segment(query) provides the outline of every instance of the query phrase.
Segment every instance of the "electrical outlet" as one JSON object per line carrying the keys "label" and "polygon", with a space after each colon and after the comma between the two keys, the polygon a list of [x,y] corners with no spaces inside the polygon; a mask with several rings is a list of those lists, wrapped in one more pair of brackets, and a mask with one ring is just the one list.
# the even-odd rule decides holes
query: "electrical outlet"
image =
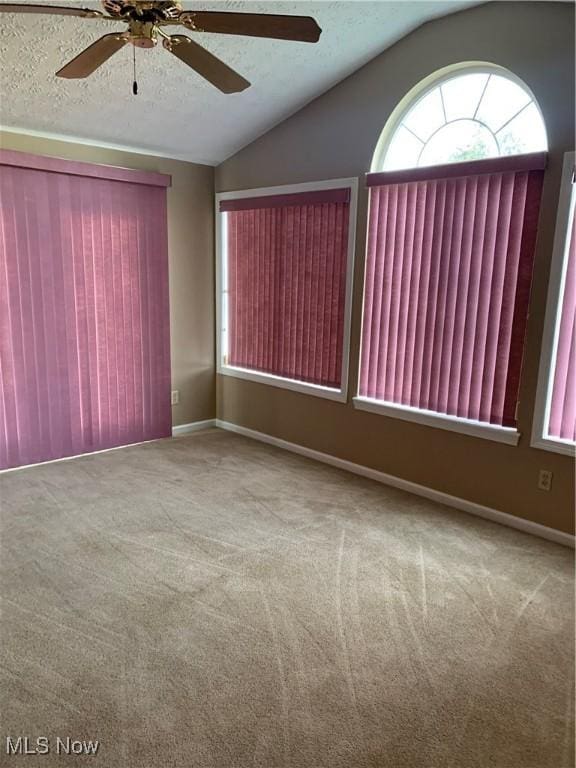
{"label": "electrical outlet", "polygon": [[538,482],[538,489],[545,491],[550,491],[552,486],[552,481],[553,475],[552,471],[542,469],[539,471]]}
{"label": "electrical outlet", "polygon": [[175,405],[179,404],[180,399],[179,396],[179,391],[174,389],[171,393],[171,405]]}

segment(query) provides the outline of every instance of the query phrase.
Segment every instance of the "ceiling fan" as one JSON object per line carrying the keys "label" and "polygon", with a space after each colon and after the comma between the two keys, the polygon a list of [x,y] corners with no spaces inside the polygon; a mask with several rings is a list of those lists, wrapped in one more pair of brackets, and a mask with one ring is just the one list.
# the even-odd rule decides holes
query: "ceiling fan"
{"label": "ceiling fan", "polygon": [[0,3],[0,13],[50,14],[128,23],[128,28],[123,32],[115,32],[102,36],[59,70],[55,75],[65,78],[85,78],[91,74],[114,54],[129,43],[138,48],[153,48],[160,38],[165,49],[189,66],[224,93],[240,92],[251,85],[248,81],[222,61],[186,35],[167,33],[163,28],[181,25],[194,32],[217,33],[317,43],[322,31],[312,17],[211,11],[182,10],[182,0],[101,0],[103,11],[72,7],[22,3]]}

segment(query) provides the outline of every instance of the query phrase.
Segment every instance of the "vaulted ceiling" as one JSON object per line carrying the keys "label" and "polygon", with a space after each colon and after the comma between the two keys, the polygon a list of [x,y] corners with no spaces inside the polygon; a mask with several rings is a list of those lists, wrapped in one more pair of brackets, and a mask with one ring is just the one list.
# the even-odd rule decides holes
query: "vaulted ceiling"
{"label": "vaulted ceiling", "polygon": [[[108,21],[70,17],[3,14],[0,18],[0,126],[114,145],[210,164],[219,163],[354,71],[393,43],[428,20],[477,4],[474,0],[427,0],[423,2],[366,2],[362,0],[311,2],[235,2],[231,0],[195,4],[185,0],[184,9],[312,15],[323,30],[319,43],[311,44],[188,32],[181,27],[174,30],[188,34],[251,81],[252,87],[242,93],[225,96],[162,48],[136,51],[139,96],[132,96],[132,46],[126,46],[87,80],[64,80],[53,75],[62,65],[101,36],[116,28]],[[98,0],[70,1],[66,4],[100,9]]]}

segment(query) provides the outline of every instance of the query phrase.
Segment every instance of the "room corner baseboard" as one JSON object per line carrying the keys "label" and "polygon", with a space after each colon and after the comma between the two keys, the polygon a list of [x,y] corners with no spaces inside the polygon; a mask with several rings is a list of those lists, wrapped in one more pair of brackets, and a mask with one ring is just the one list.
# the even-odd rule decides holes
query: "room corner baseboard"
{"label": "room corner baseboard", "polygon": [[173,426],[172,429],[172,436],[176,437],[206,429],[212,428],[216,426],[216,419],[207,419],[209,420],[204,420],[181,425]]}
{"label": "room corner baseboard", "polygon": [[539,537],[571,548],[575,547],[575,537],[570,534],[494,509],[376,470],[263,433],[238,425],[218,419],[214,423],[218,428],[236,433],[321,462],[408,492],[448,506]]}

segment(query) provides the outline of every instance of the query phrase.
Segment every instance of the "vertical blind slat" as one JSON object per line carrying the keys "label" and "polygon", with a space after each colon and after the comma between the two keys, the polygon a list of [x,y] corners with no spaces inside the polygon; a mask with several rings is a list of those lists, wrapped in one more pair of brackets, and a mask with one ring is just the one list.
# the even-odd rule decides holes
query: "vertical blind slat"
{"label": "vertical blind slat", "polygon": [[394,397],[402,397],[404,382],[404,371],[406,364],[408,323],[410,308],[410,295],[415,265],[414,238],[417,191],[417,184],[409,190],[406,202],[406,212],[403,245],[403,252],[412,256],[403,265],[403,277],[400,282],[401,286],[400,310],[398,314],[398,363],[393,382]]}
{"label": "vertical blind slat", "polygon": [[417,307],[417,316],[414,341],[414,363],[410,393],[406,403],[415,407],[420,401],[424,353],[424,346],[426,319],[426,303],[425,298],[428,294],[430,284],[431,272],[432,235],[436,206],[438,185],[421,185],[425,195],[425,204],[422,210],[422,244],[421,267]]}
{"label": "vertical blind slat", "polygon": [[470,411],[470,407],[473,377],[474,373],[474,351],[478,320],[477,313],[472,309],[478,306],[481,286],[482,268],[482,256],[486,231],[486,223],[488,210],[490,177],[484,175],[475,180],[477,184],[477,193],[475,199],[475,206],[469,217],[473,218],[472,231],[472,240],[470,256],[470,274],[467,294],[463,296],[464,326],[463,353],[459,384],[457,392],[458,405],[455,409],[455,415],[466,418]]}
{"label": "vertical blind slat", "polygon": [[573,217],[569,234],[568,254],[563,295],[560,301],[558,338],[552,378],[552,387],[548,428],[548,436],[576,441],[576,276],[576,216]]}
{"label": "vertical blind slat", "polygon": [[[380,334],[382,330],[381,317],[382,289],[382,270],[384,266],[384,262],[376,257],[381,246],[380,237],[384,243],[387,236],[386,227],[387,221],[385,216],[380,229],[376,224],[381,221],[379,211],[382,204],[388,211],[388,188],[375,190],[374,198],[370,202],[371,213],[370,226],[374,227],[369,233],[368,260],[366,285],[367,299],[369,303],[369,312],[366,316],[366,321],[363,326],[364,330],[363,350],[366,349],[362,374],[366,379],[363,385],[371,390],[375,390],[378,367],[378,353],[380,349]],[[374,350],[376,354],[373,366],[368,365]]]}
{"label": "vertical blind slat", "polygon": [[442,367],[442,354],[444,339],[444,330],[446,326],[446,307],[449,282],[451,233],[453,228],[455,200],[455,189],[453,181],[449,180],[446,184],[446,193],[445,214],[440,232],[440,248],[438,280],[436,297],[434,301],[436,308],[433,335],[432,363],[430,373],[430,387],[428,403],[427,407],[433,410],[439,410],[440,379]]}
{"label": "vertical blind slat", "polygon": [[[383,294],[378,306],[379,312],[375,320],[377,326],[379,330],[379,343],[376,348],[376,372],[374,382],[383,398],[389,383],[385,375],[389,351],[390,339],[389,332],[391,320],[391,315],[394,268],[394,260],[388,260],[384,265],[387,270],[382,276],[384,288]],[[401,208],[401,202],[398,189],[390,190],[390,203],[387,219],[385,234],[386,249],[394,249],[396,235],[395,228],[398,213]],[[374,256],[378,261],[378,253]]]}
{"label": "vertical blind slat", "polygon": [[330,377],[335,381],[338,375],[338,363],[342,364],[344,336],[344,325],[345,319],[344,314],[346,298],[347,258],[348,249],[347,212],[342,209],[338,209],[337,250],[338,258],[337,267],[334,271],[334,278],[336,286],[333,302],[333,312],[336,323],[336,328],[331,328],[331,358]]}
{"label": "vertical blind slat", "polygon": [[446,203],[446,181],[440,181],[435,185],[438,197],[434,212],[433,228],[431,238],[432,247],[431,254],[431,272],[428,295],[423,302],[426,313],[423,347],[422,379],[419,399],[414,403],[415,407],[428,408],[432,381],[431,375],[432,371],[434,332],[437,304],[436,298],[438,290],[440,270],[440,256],[442,244],[442,229]]}
{"label": "vertical blind slat", "polygon": [[318,265],[318,269],[313,269],[312,276],[313,300],[311,318],[311,359],[312,381],[318,381],[318,354],[322,352],[318,343],[319,327],[322,320],[322,311],[320,305],[320,294],[321,292],[320,281],[324,279],[323,265],[322,238],[322,231],[324,219],[321,208],[314,210],[313,218],[314,222],[314,227],[313,250],[311,255],[313,265]]}
{"label": "vertical blind slat", "polygon": [[462,235],[464,223],[465,202],[467,187],[461,179],[455,179],[450,185],[454,192],[454,206],[450,232],[449,244],[447,246],[447,269],[445,311],[442,332],[442,348],[438,378],[438,407],[445,412],[448,406],[451,378],[454,374],[451,365],[454,343],[456,307],[458,295],[457,290],[459,278],[462,253]]}
{"label": "vertical blind slat", "polygon": [[474,222],[474,213],[476,205],[478,187],[476,179],[472,179],[465,190],[464,197],[462,231],[460,246],[460,261],[455,299],[454,316],[454,334],[451,359],[450,360],[450,380],[453,386],[448,386],[447,399],[447,410],[453,413],[458,413],[458,400],[461,387],[461,380],[465,342],[465,330],[467,299],[470,283],[471,256]]}
{"label": "vertical blind slat", "polygon": [[510,404],[517,401],[536,228],[543,171],[522,171],[404,182],[371,187],[359,393],[363,397],[511,427]]}
{"label": "vertical blind slat", "polygon": [[413,226],[414,260],[411,276],[409,294],[409,306],[407,319],[404,368],[404,374],[402,378],[400,395],[406,401],[410,401],[413,377],[415,352],[415,344],[418,301],[421,280],[424,221],[422,214],[422,210],[425,205],[426,186],[418,184],[416,190],[416,207]]}

